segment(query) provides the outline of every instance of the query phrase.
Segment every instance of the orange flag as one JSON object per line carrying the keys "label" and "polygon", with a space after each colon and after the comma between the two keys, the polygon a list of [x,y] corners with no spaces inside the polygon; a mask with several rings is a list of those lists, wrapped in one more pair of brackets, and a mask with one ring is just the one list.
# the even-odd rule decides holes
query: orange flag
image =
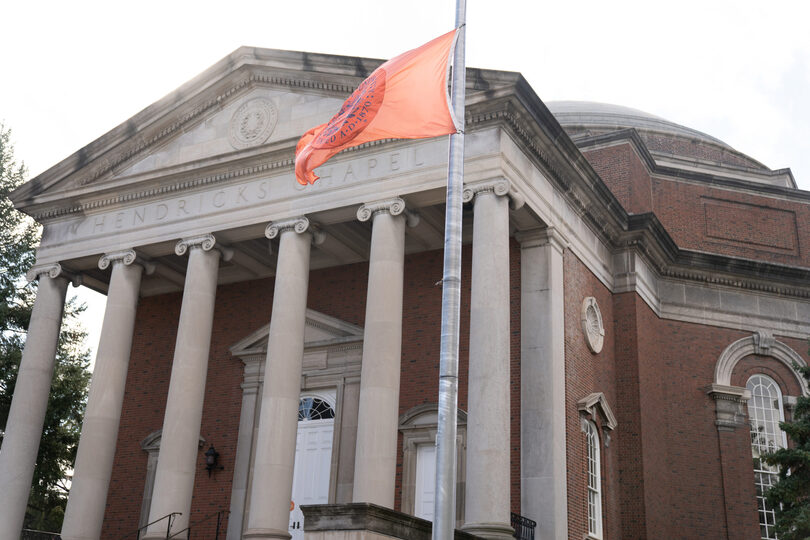
{"label": "orange flag", "polygon": [[312,171],[343,149],[371,141],[388,138],[425,138],[454,133],[458,130],[450,111],[447,81],[449,56],[456,34],[454,30],[419,47],[385,62],[363,81],[344,103],[339,111],[329,122],[310,129],[299,141],[296,148],[295,170],[297,181],[303,185],[312,184],[319,178]]}

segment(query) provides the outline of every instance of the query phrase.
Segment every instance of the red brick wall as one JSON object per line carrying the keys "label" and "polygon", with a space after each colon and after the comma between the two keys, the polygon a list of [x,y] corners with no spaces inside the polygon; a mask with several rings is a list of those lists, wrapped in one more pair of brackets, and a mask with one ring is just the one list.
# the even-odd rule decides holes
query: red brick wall
{"label": "red brick wall", "polygon": [[[603,391],[617,418],[619,427],[610,435],[609,447],[602,447],[602,472],[604,527],[606,539],[677,538],[759,538],[748,426],[718,435],[714,400],[705,392],[713,380],[716,361],[729,344],[752,333],[658,318],[636,293],[610,294],[572,253],[565,253],[565,327],[569,538],[581,539],[587,530],[586,451],[575,402],[593,391]],[[787,394],[798,395],[799,389],[796,379],[784,365],[772,358],[751,356],[741,360],[734,371],[732,384],[743,386],[749,375],[759,371],[773,377]],[[587,295],[597,297],[606,329],[605,348],[595,356],[586,347],[580,321],[580,306]],[[807,358],[805,341],[776,337]]]}
{"label": "red brick wall", "polygon": [[[147,455],[140,447],[140,440],[162,425],[181,302],[180,293],[141,299],[139,307],[121,422],[103,532],[103,538],[116,538],[136,530],[144,485]],[[204,469],[201,449],[197,470],[191,518],[193,522],[229,506],[241,400],[242,363],[230,355],[228,348],[268,322],[271,316],[273,279],[265,279],[222,286],[218,288],[201,430],[201,435],[218,449],[224,470],[216,472],[209,478]],[[419,404],[437,402],[441,309],[441,287],[435,285],[442,279],[442,251],[433,251],[406,257],[405,269],[400,414]],[[364,324],[368,263],[362,263],[311,272],[307,307],[361,326]],[[519,406],[520,394],[520,289],[519,247],[512,241],[510,252],[511,274],[510,279],[512,330],[511,356],[512,384],[511,459],[512,509],[519,512],[520,498]],[[459,408],[467,409],[466,380],[469,338],[469,298],[471,247],[465,246],[463,258],[460,357]],[[396,507],[401,507],[401,452],[398,457]],[[195,530],[195,535],[212,533],[212,525]]]}
{"label": "red brick wall", "polygon": [[[614,334],[611,330],[614,315],[610,293],[570,251],[566,251],[564,257],[565,346],[567,475],[569,539],[582,539],[587,533],[587,452],[585,436],[581,429],[580,418],[577,408],[577,401],[594,392],[603,392],[610,407],[615,408],[617,403],[616,380],[616,365],[614,359]],[[619,454],[615,434],[602,428],[602,417],[595,420],[600,432],[603,502],[603,529],[605,538],[621,538],[619,495]],[[581,307],[584,299],[591,295],[597,300],[606,330],[603,348],[599,354],[593,354],[587,347],[581,324]],[[606,447],[607,436],[611,437]]]}
{"label": "red brick wall", "polygon": [[630,143],[623,143],[618,145],[590,150],[585,149],[583,153],[595,170],[629,214],[638,214],[652,211],[652,196],[651,179],[646,167],[634,150]]}
{"label": "red brick wall", "polygon": [[810,267],[810,252],[806,243],[810,235],[810,205],[768,197],[754,195],[653,177],[654,212],[678,245],[683,248],[797,266]]}

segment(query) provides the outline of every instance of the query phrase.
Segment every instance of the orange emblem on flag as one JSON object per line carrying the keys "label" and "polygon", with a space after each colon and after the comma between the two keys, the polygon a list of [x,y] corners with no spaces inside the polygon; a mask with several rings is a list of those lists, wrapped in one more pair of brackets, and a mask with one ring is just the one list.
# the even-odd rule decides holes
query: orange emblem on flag
{"label": "orange emblem on flag", "polygon": [[296,147],[295,171],[297,181],[303,185],[312,184],[319,178],[312,171],[343,149],[386,138],[425,138],[455,133],[457,128],[450,110],[447,89],[447,80],[449,56],[456,34],[454,30],[419,47],[385,62],[363,81],[344,103],[339,111],[329,122],[310,129],[299,141]]}

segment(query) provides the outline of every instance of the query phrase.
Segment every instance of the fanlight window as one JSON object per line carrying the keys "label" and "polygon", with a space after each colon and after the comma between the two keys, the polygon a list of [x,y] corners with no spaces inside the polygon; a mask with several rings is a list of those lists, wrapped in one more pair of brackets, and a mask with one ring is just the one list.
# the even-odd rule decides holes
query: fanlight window
{"label": "fanlight window", "polygon": [[334,410],[329,403],[319,398],[313,397],[300,398],[298,414],[298,421],[306,421],[332,419],[335,417]]}
{"label": "fanlight window", "polygon": [[596,426],[593,422],[587,420],[586,426],[587,461],[588,467],[588,527],[589,537],[594,538],[601,538],[602,532],[601,487],[601,471],[599,437]]}
{"label": "fanlight window", "polygon": [[751,429],[751,440],[754,463],[755,483],[761,533],[761,539],[777,539],[774,531],[775,515],[774,510],[768,507],[765,497],[767,490],[776,482],[778,469],[765,463],[761,458],[762,455],[787,446],[784,432],[779,427],[779,422],[784,420],[781,391],[776,383],[768,377],[763,375],[754,375],[748,380],[747,389],[751,392],[751,397],[748,402],[748,412]]}

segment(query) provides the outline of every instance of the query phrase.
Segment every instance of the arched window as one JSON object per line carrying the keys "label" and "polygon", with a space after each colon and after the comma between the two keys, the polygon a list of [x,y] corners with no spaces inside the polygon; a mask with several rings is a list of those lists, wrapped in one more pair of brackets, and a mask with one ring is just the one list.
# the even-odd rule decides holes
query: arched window
{"label": "arched window", "polygon": [[305,421],[318,420],[333,419],[335,416],[334,410],[328,402],[316,397],[302,397],[299,402],[298,421]]}
{"label": "arched window", "polygon": [[777,474],[777,469],[764,462],[759,456],[786,447],[786,438],[784,433],[779,427],[779,422],[784,420],[782,398],[781,391],[775,381],[764,375],[759,374],[751,377],[748,381],[746,387],[751,392],[751,397],[748,401],[748,413],[751,429],[751,440],[759,518],[762,539],[775,539],[774,526],[775,518],[774,509],[768,508],[765,498],[766,491],[776,482]]}
{"label": "arched window", "polygon": [[588,500],[588,532],[590,537],[600,539],[602,535],[601,482],[601,463],[599,437],[596,426],[592,421],[586,421],[585,430],[586,435],[588,478],[587,484]]}

